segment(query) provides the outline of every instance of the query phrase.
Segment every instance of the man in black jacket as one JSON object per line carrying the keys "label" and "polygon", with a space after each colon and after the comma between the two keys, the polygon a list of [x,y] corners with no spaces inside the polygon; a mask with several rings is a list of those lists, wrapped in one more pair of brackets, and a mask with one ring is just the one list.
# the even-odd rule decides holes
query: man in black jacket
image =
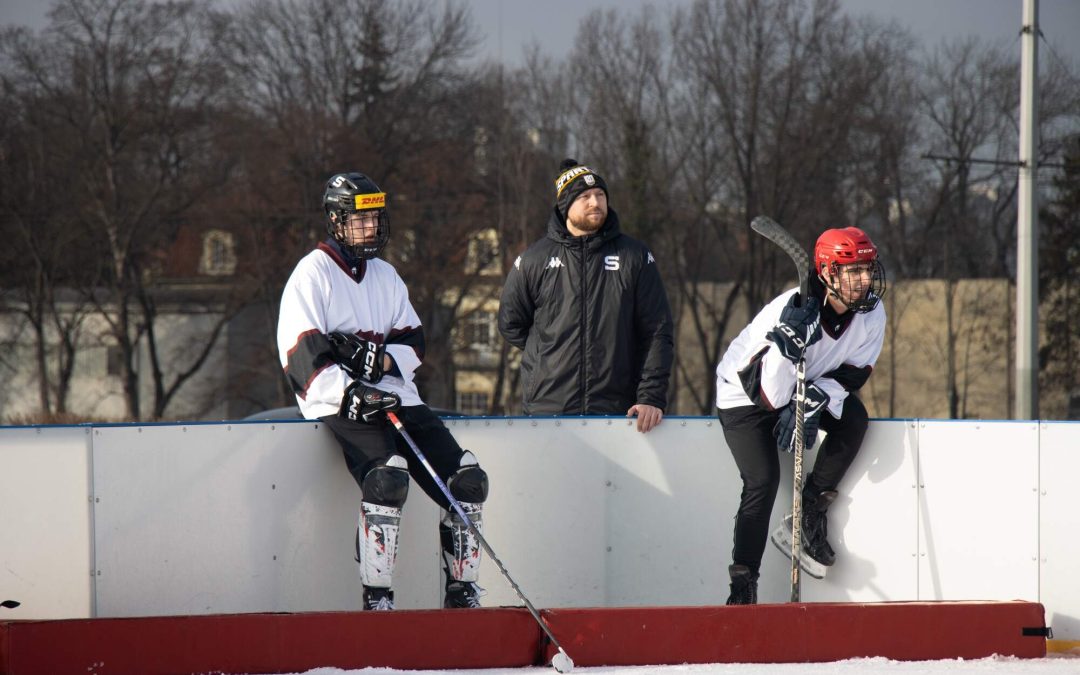
{"label": "man in black jacket", "polygon": [[521,367],[524,413],[532,415],[595,415],[624,414],[637,417],[637,430],[647,432],[661,422],[667,403],[667,389],[673,357],[672,319],[667,297],[653,255],[644,244],[620,233],[617,213],[609,208],[606,183],[595,171],[567,158],[556,181],[556,203],[547,223],[547,236],[531,245],[515,262],[504,285],[499,312],[499,330],[509,343],[524,350]]}

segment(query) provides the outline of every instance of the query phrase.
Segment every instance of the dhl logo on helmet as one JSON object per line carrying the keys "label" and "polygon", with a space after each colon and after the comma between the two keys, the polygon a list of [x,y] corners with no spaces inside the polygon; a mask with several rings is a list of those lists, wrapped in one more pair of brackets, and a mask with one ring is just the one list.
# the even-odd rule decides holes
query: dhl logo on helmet
{"label": "dhl logo on helmet", "polygon": [[369,194],[361,194],[355,195],[355,210],[363,210],[385,208],[385,193],[371,193]]}

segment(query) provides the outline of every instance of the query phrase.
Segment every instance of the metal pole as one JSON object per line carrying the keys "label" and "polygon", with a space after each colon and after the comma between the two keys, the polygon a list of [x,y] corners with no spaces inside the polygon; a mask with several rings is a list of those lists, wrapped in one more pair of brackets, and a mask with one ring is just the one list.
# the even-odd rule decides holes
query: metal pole
{"label": "metal pole", "polygon": [[1035,419],[1038,415],[1038,364],[1037,359],[1038,337],[1038,257],[1037,170],[1038,124],[1037,95],[1037,76],[1038,0],[1023,0],[1023,9],[1019,149],[1017,284],[1016,383],[1014,418],[1019,419]]}

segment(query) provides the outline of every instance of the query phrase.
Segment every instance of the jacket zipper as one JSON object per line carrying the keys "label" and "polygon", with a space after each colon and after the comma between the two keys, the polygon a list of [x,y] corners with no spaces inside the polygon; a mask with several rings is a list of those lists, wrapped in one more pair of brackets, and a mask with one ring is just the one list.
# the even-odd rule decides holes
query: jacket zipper
{"label": "jacket zipper", "polygon": [[588,295],[587,282],[587,269],[586,258],[587,250],[585,238],[580,238],[581,248],[581,326],[580,375],[581,414],[585,416],[587,409],[587,372],[586,368],[588,343],[587,320],[587,312],[586,307]]}

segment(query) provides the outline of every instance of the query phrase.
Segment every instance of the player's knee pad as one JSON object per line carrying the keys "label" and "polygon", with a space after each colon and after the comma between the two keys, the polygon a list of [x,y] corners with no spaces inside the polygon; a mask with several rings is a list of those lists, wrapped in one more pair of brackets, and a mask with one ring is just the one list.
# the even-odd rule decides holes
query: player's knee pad
{"label": "player's knee pad", "polygon": [[478,461],[471,451],[465,451],[460,461],[459,468],[447,481],[447,487],[454,498],[462,502],[482,504],[486,499],[488,494],[488,480],[486,472],[480,468]]}
{"label": "player's knee pad", "polygon": [[356,537],[356,559],[360,566],[361,581],[364,586],[383,588],[391,588],[398,546],[398,536],[402,511],[400,507],[387,506],[363,501],[361,505]]}
{"label": "player's knee pad", "polygon": [[361,483],[364,502],[399,508],[403,506],[407,497],[409,485],[409,476],[406,459],[399,455],[394,455],[378,461],[365,475]]}
{"label": "player's knee pad", "polygon": [[[445,512],[440,523],[440,534],[444,563],[447,573],[448,581],[476,582],[479,577],[481,554],[479,539],[470,529],[458,513],[452,508]],[[471,523],[482,534],[482,515],[483,503],[458,502]]]}

